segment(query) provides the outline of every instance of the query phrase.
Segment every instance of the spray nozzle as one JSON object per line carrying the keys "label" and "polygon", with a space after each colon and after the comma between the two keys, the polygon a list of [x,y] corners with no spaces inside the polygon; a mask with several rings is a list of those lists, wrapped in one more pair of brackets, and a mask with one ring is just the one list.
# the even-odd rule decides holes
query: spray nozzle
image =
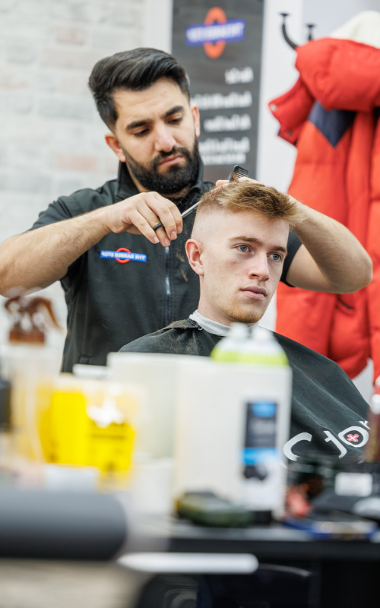
{"label": "spray nozzle", "polygon": [[273,333],[271,332],[267,329],[258,325],[254,325],[256,326],[252,327],[251,334],[251,339],[262,343],[263,342],[274,341],[275,339]]}
{"label": "spray nozzle", "polygon": [[249,331],[248,326],[242,323],[232,323],[229,330],[228,334],[228,338],[230,338],[238,340],[242,340],[246,339],[249,335]]}
{"label": "spray nozzle", "polygon": [[49,325],[61,329],[55,316],[50,300],[42,297],[28,297],[23,294],[19,294],[7,299],[4,305],[7,312],[11,314],[13,318],[13,324],[9,333],[9,340],[12,342],[19,342],[41,344],[45,344],[45,333]]}

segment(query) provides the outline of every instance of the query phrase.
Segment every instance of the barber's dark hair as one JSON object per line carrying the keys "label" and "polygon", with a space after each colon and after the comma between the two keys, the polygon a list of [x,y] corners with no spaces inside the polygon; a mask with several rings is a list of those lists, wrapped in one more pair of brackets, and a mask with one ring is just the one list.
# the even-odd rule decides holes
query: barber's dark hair
{"label": "barber's dark hair", "polygon": [[113,96],[114,91],[125,89],[136,91],[145,90],[161,78],[167,78],[177,84],[185,95],[190,99],[189,80],[184,69],[173,56],[165,52],[151,48],[137,48],[130,51],[116,53],[97,62],[93,69],[89,79],[89,86],[93,95],[100,116],[108,127],[112,127],[118,118]]}

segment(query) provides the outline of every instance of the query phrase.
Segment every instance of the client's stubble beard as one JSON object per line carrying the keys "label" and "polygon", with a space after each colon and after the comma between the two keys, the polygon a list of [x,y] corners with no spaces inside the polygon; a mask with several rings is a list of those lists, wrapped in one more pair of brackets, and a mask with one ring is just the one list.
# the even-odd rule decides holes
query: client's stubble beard
{"label": "client's stubble beard", "polygon": [[243,323],[249,325],[255,324],[263,318],[264,312],[254,311],[244,311],[240,308],[236,306],[232,306],[228,309],[225,309],[224,312],[229,318],[235,322]]}
{"label": "client's stubble beard", "polygon": [[[128,167],[135,177],[143,187],[150,191],[154,191],[164,195],[174,195],[193,186],[196,182],[199,174],[200,157],[197,138],[195,138],[193,149],[190,152],[187,148],[176,146],[169,152],[160,152],[149,164],[148,168],[143,166],[132,158],[127,151],[122,148]],[[179,152],[187,161],[185,165],[181,167],[177,165],[170,166],[165,174],[160,174],[157,170],[158,165],[166,158]]]}
{"label": "client's stubble beard", "polygon": [[270,302],[262,309],[258,310],[252,307],[251,309],[247,309],[243,307],[238,303],[233,301],[225,302],[220,306],[224,314],[233,322],[238,322],[250,325],[254,324],[261,320]]}

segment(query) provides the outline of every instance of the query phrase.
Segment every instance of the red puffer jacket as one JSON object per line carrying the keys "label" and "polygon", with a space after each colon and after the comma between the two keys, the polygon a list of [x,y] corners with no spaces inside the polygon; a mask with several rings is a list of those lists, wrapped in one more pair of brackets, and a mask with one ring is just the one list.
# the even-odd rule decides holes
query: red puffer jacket
{"label": "red puffer jacket", "polygon": [[368,356],[373,358],[376,378],[380,373],[380,245],[377,234],[380,227],[380,103],[380,49],[353,41],[328,38],[310,42],[297,48],[296,66],[301,76],[292,90],[268,104],[280,124],[280,136],[297,146],[298,153],[289,193],[306,204],[345,224],[368,250],[374,263],[374,279],[370,286],[353,294],[341,295],[312,292],[280,285],[278,289],[278,304],[277,331],[338,362],[350,377],[354,377],[365,368]]}

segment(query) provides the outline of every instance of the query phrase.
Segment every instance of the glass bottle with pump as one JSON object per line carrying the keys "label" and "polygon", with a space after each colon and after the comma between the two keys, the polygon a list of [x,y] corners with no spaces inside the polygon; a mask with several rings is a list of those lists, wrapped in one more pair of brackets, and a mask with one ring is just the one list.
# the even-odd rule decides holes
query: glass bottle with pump
{"label": "glass bottle with pump", "polygon": [[61,356],[59,352],[47,346],[45,336],[47,326],[46,319],[50,319],[52,325],[59,328],[50,301],[40,297],[27,297],[19,295],[8,299],[5,303],[6,310],[11,314],[13,321],[9,334],[9,343],[4,353],[9,371],[9,378],[12,384],[11,407],[12,435],[12,444],[13,460],[43,461],[43,455],[39,435],[39,427],[40,419],[50,405],[53,383],[59,371]]}

